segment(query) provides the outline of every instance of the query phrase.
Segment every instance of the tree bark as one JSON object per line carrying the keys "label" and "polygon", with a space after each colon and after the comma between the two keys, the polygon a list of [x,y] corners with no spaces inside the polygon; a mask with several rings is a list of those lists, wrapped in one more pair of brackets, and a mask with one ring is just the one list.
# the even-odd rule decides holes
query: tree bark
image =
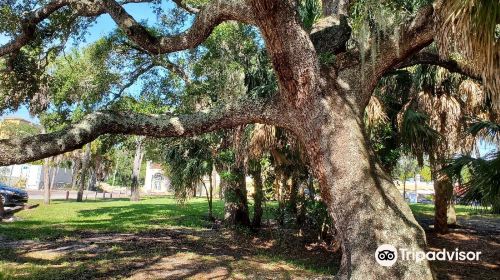
{"label": "tree bark", "polygon": [[82,203],[83,199],[83,194],[87,180],[86,181],[86,176],[89,168],[91,151],[91,144],[89,143],[87,144],[86,144],[84,149],[85,149],[79,176],[79,186],[77,194],[77,201]]}
{"label": "tree bark", "polygon": [[454,209],[452,200],[453,196],[453,186],[451,178],[446,174],[440,171],[443,166],[431,159],[431,171],[434,179],[435,201],[435,206],[434,229],[437,233],[444,234],[448,233],[449,231],[448,225],[454,222],[456,223],[456,217]]}
{"label": "tree bark", "polygon": [[144,137],[140,136],[136,138],[136,149],[134,157],[134,161],[133,166],[131,182],[131,195],[130,200],[133,201],[140,201],[139,180],[140,169],[141,167],[144,154],[143,147],[144,141]]}
{"label": "tree bark", "polygon": [[338,95],[333,97],[328,97],[317,105],[316,113],[311,113],[311,118],[301,126],[299,132],[307,150],[314,172],[320,183],[322,197],[327,205],[342,243],[342,257],[341,268],[338,275],[340,279],[367,279],[368,275],[375,275],[381,279],[433,279],[428,262],[397,261],[392,267],[382,267],[375,261],[374,254],[378,246],[389,243],[397,248],[405,248],[411,250],[425,250],[425,233],[414,218],[410,210],[392,181],[375,160],[363,127],[363,112],[346,98]]}
{"label": "tree bark", "polygon": [[291,177],[291,181],[289,193],[289,202],[288,207],[289,205],[289,210],[296,216],[298,212],[297,206],[297,202],[299,187],[299,182],[297,177],[299,177],[297,175],[292,173]]}
{"label": "tree bark", "polygon": [[[49,201],[50,199],[50,194],[51,190],[53,190],[55,186],[55,182],[57,174],[59,170],[59,166],[55,166],[53,169],[52,177],[50,181],[51,183],[50,182],[49,195]],[[58,164],[57,162],[56,164]]]}
{"label": "tree bark", "polygon": [[51,169],[50,164],[50,158],[46,158],[44,161],[44,204],[46,204],[46,205],[50,204],[50,188],[51,182],[50,173]]}
{"label": "tree bark", "polygon": [[230,225],[246,226],[246,227],[250,226],[250,222],[248,208],[248,203],[246,186],[244,169],[242,165],[236,164],[230,168],[231,180],[229,180],[225,190],[224,199],[225,197],[225,222]]}
{"label": "tree bark", "polygon": [[210,179],[209,185],[209,189],[207,193],[207,196],[209,208],[209,219],[212,220],[214,219],[213,214],[213,182],[212,173],[210,173],[209,176],[209,181]]}
{"label": "tree bark", "polygon": [[76,158],[72,160],[72,176],[71,187],[72,189],[76,189],[78,185],[78,179],[80,172],[82,163],[80,158]]}
{"label": "tree bark", "polygon": [[253,196],[254,200],[254,214],[252,220],[252,227],[257,228],[261,228],[262,218],[263,214],[262,203],[264,195],[263,190],[262,172],[261,167],[259,162],[257,161],[250,172],[251,177],[252,176],[254,184],[254,192]]}
{"label": "tree bark", "polygon": [[97,188],[97,171],[94,166],[92,169],[91,167],[89,171],[90,177],[88,186],[88,190],[91,191],[95,191]]}

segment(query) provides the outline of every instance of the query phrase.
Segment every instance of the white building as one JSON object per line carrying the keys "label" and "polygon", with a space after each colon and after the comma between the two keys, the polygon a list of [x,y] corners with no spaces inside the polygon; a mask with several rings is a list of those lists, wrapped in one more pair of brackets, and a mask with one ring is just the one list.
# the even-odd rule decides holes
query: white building
{"label": "white building", "polygon": [[172,191],[170,187],[170,181],[168,177],[166,177],[161,165],[147,160],[146,166],[145,183],[142,190],[146,193],[171,193]]}
{"label": "white building", "polygon": [[[44,181],[44,170],[46,167],[42,165],[23,164],[19,165],[13,165],[0,168],[0,179],[6,184],[11,186],[25,188],[31,190],[38,190],[43,189]],[[51,169],[50,176],[51,180],[55,174],[52,172],[56,172],[54,179],[54,188],[61,188],[72,183],[72,170],[67,168],[57,168],[55,169]]]}
{"label": "white building", "polygon": [[[148,161],[146,164],[146,171],[143,189],[143,192],[148,193],[158,193],[173,194],[174,191],[171,187],[171,183],[170,178],[166,176],[161,164],[155,163]],[[209,176],[205,176],[203,180],[205,184],[201,183],[198,185],[196,190],[197,196],[205,196],[206,194],[205,185],[208,189],[210,182]],[[217,188],[220,184],[220,177],[218,173],[214,170],[212,174],[214,191],[214,195],[216,195]]]}

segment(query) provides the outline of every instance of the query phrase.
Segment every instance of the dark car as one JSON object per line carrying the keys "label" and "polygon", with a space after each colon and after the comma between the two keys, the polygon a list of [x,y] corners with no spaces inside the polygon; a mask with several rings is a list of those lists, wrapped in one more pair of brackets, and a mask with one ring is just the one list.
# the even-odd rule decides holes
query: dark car
{"label": "dark car", "polygon": [[16,206],[25,204],[28,200],[28,193],[25,191],[20,189],[7,186],[1,183],[0,184],[0,198],[2,201],[4,206]]}

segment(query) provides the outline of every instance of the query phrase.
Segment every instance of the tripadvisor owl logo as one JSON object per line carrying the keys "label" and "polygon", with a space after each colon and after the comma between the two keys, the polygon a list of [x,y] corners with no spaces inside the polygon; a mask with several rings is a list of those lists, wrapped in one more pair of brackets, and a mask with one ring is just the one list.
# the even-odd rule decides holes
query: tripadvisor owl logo
{"label": "tripadvisor owl logo", "polygon": [[[453,251],[451,251],[444,249],[436,251],[429,251],[427,252],[419,250],[413,250],[405,248],[399,248],[399,259],[402,261],[412,261],[418,263],[425,260],[430,261],[479,261],[481,253],[480,251],[472,252],[474,251],[461,251],[457,248]],[[395,264],[398,259],[398,250],[392,245],[388,244],[380,245],[375,252],[375,261],[382,266],[389,267]]]}
{"label": "tripadvisor owl logo", "polygon": [[392,245],[388,244],[384,244],[380,246],[376,249],[375,256],[376,262],[383,266],[391,266],[396,262],[398,257],[397,253],[397,249]]}

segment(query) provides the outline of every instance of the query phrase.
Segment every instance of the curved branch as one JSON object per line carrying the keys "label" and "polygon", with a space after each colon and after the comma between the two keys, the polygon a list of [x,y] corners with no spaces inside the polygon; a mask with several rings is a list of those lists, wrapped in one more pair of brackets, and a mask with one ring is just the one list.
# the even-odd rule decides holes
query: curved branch
{"label": "curved branch", "polygon": [[432,5],[423,7],[419,10],[413,20],[403,26],[397,43],[389,39],[382,41],[380,47],[381,52],[377,55],[375,65],[365,66],[365,77],[371,77],[364,83],[364,95],[363,101],[367,103],[380,78],[388,71],[392,70],[395,66],[404,61],[433,42],[435,33],[434,28],[435,23],[434,18],[434,9]]}
{"label": "curved branch", "polygon": [[[17,52],[34,38],[38,24],[47,19],[54,13],[64,7],[74,5],[77,14],[81,16],[91,17],[103,14],[105,11],[100,4],[86,3],[85,1],[71,0],[54,0],[26,15],[21,24],[21,30],[20,34],[4,45],[0,46],[0,57],[1,57],[7,54]],[[125,0],[120,2],[120,5],[134,3],[150,2],[153,0]]]}
{"label": "curved branch", "polygon": [[273,99],[243,98],[232,103],[216,107],[209,111],[177,116],[171,115],[147,115],[129,112],[121,112],[103,111],[90,114],[80,122],[72,125],[63,130],[47,134],[43,134],[19,139],[8,139],[0,140],[0,166],[24,163],[64,153],[80,148],[87,143],[91,142],[101,135],[106,134],[119,134],[140,135],[156,137],[183,137],[196,135],[220,129],[229,128],[254,122],[267,123],[274,123],[279,117],[278,103]]}
{"label": "curved branch", "polygon": [[232,20],[236,20],[247,23],[253,23],[254,19],[252,9],[241,0],[234,0],[230,1],[224,0],[216,0],[209,3],[200,10],[192,26],[188,31],[176,36],[169,36],[157,37],[148,32],[145,27],[140,24],[117,2],[109,0],[103,3],[106,10],[128,37],[143,49],[153,54],[160,54],[167,53],[194,48],[203,42],[211,33],[214,28],[223,21]]}
{"label": "curved branch", "polygon": [[35,33],[37,24],[46,19],[53,13],[59,9],[69,4],[69,0],[56,0],[51,2],[45,6],[40,8],[36,10],[30,14],[23,20],[21,28],[21,33],[15,38],[9,42],[1,46],[0,47],[0,57],[5,55],[9,53],[16,52],[29,42],[33,37]]}
{"label": "curved branch", "polygon": [[477,80],[481,80],[481,75],[475,71],[468,65],[462,62],[448,58],[444,58],[440,57],[437,53],[426,51],[421,51],[413,56],[397,65],[395,68],[403,68],[412,66],[420,64],[426,64],[439,66],[447,69],[451,72],[458,73],[469,77]]}

